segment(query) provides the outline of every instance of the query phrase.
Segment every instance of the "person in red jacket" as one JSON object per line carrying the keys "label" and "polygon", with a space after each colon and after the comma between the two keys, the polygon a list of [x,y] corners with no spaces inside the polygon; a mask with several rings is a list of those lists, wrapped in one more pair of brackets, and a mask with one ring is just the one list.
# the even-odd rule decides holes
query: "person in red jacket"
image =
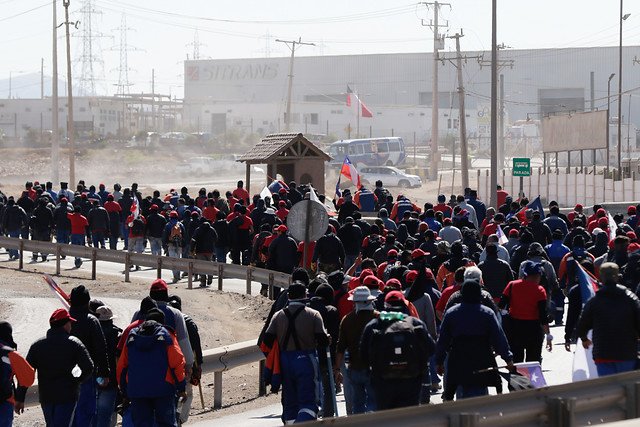
{"label": "person in red jacket", "polygon": [[[67,213],[67,217],[71,224],[71,244],[75,245],[84,246],[85,244],[86,227],[88,227],[88,221],[86,217],[81,214],[81,210],[78,204],[74,208],[73,212]],[[74,263],[76,268],[79,268],[82,264],[82,260],[80,257],[76,257]]]}
{"label": "person in red jacket", "polygon": [[242,200],[244,205],[248,207],[249,203],[250,195],[247,190],[243,188],[243,181],[241,180],[237,182],[237,188],[232,192],[232,196],[236,199],[238,200]]}
{"label": "person in red jacket", "polygon": [[289,210],[285,207],[287,206],[285,201],[281,200],[278,203],[278,209],[276,212],[276,216],[284,223],[286,223],[286,220],[289,213]]}

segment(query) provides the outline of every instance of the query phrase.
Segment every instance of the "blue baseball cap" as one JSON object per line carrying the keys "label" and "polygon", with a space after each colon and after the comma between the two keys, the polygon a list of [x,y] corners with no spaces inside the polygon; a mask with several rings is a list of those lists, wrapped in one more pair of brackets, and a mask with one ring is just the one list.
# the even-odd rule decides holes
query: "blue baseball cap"
{"label": "blue baseball cap", "polygon": [[523,271],[523,273],[525,277],[530,275],[537,274],[542,274],[544,270],[543,271],[543,267],[541,263],[534,263],[530,262],[525,264]]}

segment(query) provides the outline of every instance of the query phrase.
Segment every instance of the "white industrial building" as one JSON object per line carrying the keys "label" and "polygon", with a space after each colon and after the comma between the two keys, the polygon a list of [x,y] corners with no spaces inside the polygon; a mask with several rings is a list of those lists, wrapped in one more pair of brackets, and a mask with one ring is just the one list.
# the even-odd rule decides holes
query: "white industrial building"
{"label": "white industrial building", "polygon": [[[432,53],[403,53],[335,56],[311,56],[295,58],[293,88],[292,129],[321,134],[330,134],[343,138],[356,134],[357,120],[356,109],[345,105],[347,86],[359,93],[362,100],[373,113],[373,118],[360,118],[360,135],[390,136],[393,128],[394,134],[409,138],[416,132],[420,143],[429,139],[431,131],[432,77]],[[221,134],[233,128],[265,133],[284,129],[290,57],[185,61],[185,122],[192,130]],[[618,47],[595,47],[591,48],[504,50],[499,51],[500,69],[504,83],[505,132],[509,138],[509,125],[518,120],[535,121],[548,114],[607,108],[607,82],[610,74],[618,72]],[[489,137],[490,103],[490,52],[463,52],[463,72],[466,95],[467,132],[472,137]],[[441,135],[457,134],[458,104],[456,68],[451,61],[443,60],[439,72],[439,128]],[[633,58],[640,55],[640,46],[623,47],[623,91],[640,87],[640,73],[635,68]],[[640,98],[623,94],[622,122],[640,123]],[[616,97],[617,77],[611,81],[611,117],[618,117]],[[440,54],[450,58],[455,56],[455,51]]]}

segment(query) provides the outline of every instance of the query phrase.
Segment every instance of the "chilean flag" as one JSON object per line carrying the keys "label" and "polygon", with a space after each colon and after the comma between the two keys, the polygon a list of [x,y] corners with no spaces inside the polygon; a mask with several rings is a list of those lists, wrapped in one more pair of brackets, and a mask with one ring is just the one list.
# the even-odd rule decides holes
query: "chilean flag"
{"label": "chilean flag", "polygon": [[531,385],[535,388],[547,387],[546,381],[542,372],[541,366],[539,362],[526,362],[514,364],[518,373],[526,377],[531,381]]}
{"label": "chilean flag", "polygon": [[134,195],[133,200],[133,202],[130,208],[131,214],[132,214],[134,219],[138,218],[138,217],[140,214],[140,205],[137,196]]}
{"label": "chilean flag", "polygon": [[351,95],[353,92],[353,91],[348,84],[347,86],[346,101],[346,105],[347,107],[351,107],[352,103],[351,102]]}
{"label": "chilean flag", "polygon": [[598,289],[598,285],[597,281],[593,275],[584,269],[580,264],[576,262],[577,267],[576,272],[580,289],[581,296],[582,300],[582,305],[586,304],[586,302],[594,296]]}
{"label": "chilean flag", "polygon": [[43,276],[44,280],[60,301],[65,309],[69,310],[70,306],[70,298],[59,286],[53,279],[50,275],[47,274]]}
{"label": "chilean flag", "polygon": [[360,101],[361,107],[361,115],[364,119],[364,117],[368,118],[372,118],[373,116],[372,112],[368,109],[364,103]]}
{"label": "chilean flag", "polygon": [[357,188],[361,188],[361,180],[357,170],[353,164],[352,164],[349,159],[346,155],[343,164],[341,168],[340,175],[344,176],[350,180]]}
{"label": "chilean flag", "polygon": [[545,215],[543,206],[540,199],[540,196],[538,196],[526,206],[516,213],[515,216],[520,220],[518,221],[523,222],[527,219],[525,214],[527,209],[531,209],[536,210],[540,212],[542,218],[544,219]]}

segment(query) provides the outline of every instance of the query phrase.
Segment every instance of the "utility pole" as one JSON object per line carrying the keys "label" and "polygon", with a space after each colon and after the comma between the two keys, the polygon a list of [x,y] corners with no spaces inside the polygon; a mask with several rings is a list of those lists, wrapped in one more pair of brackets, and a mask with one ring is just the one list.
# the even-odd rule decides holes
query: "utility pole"
{"label": "utility pole", "polygon": [[497,117],[497,93],[498,63],[497,30],[497,0],[492,0],[492,38],[491,61],[491,149],[490,194],[490,206],[497,207],[497,176],[498,172],[497,163]]}
{"label": "utility pole", "polygon": [[58,64],[57,41],[57,30],[58,26],[57,17],[57,0],[53,0],[53,18],[52,41],[52,120],[51,160],[52,166],[52,181],[55,186],[59,184],[59,126],[59,119],[58,114],[59,110],[58,93]]}
{"label": "utility pole", "polygon": [[285,131],[290,132],[291,114],[292,92],[294,63],[295,55],[296,45],[306,45],[315,46],[315,43],[302,42],[300,37],[296,42],[296,40],[288,41],[284,40],[276,39],[276,42],[284,43],[291,51],[290,63],[289,68],[288,94],[287,101],[285,123]]}
{"label": "utility pole", "polygon": [[[499,78],[499,97],[500,101],[499,110],[499,117],[498,140],[498,157],[499,161],[498,172],[504,168],[505,166],[506,157],[505,152],[504,129],[505,114],[504,95],[504,74],[500,73]],[[526,152],[526,144],[525,147],[525,157],[527,157]]]}
{"label": "utility pole", "polygon": [[152,106],[151,104],[152,110],[152,121],[153,131],[157,131],[156,126],[155,102],[155,69],[152,69],[152,82],[151,80],[152,86]]}
{"label": "utility pole", "polygon": [[[68,96],[67,103],[68,107],[67,122],[67,135],[69,143],[69,182],[72,187],[76,185],[75,176],[75,134],[73,112],[73,100],[71,58],[70,44],[69,13],[70,0],[63,0],[63,5],[65,9],[66,48],[67,60],[67,80]],[[74,26],[78,24],[75,22]]]}
{"label": "utility pole", "polygon": [[41,58],[41,70],[40,74],[41,80],[40,84],[41,88],[41,99],[44,99],[44,58]]}
{"label": "utility pole", "polygon": [[[465,99],[464,84],[462,72],[462,60],[474,59],[480,59],[480,56],[466,56],[461,54],[460,43],[460,38],[464,36],[462,28],[460,32],[447,38],[456,39],[456,54],[455,58],[444,56],[440,58],[443,60],[448,60],[453,63],[454,58],[457,70],[458,85],[459,105],[459,127],[460,137],[461,159],[462,189],[469,187],[469,183],[468,144],[466,130],[466,120]],[[455,166],[455,143],[454,146],[454,155],[453,160]]]}
{"label": "utility pole", "polygon": [[433,7],[434,18],[429,24],[425,24],[424,19],[421,25],[431,27],[434,35],[433,42],[433,67],[432,90],[432,114],[431,137],[431,155],[430,176],[433,181],[437,180],[439,163],[439,146],[438,142],[439,134],[438,124],[439,118],[439,111],[438,74],[439,50],[444,48],[443,36],[439,36],[439,27],[448,27],[448,23],[444,25],[439,25],[439,11],[441,6],[452,6],[448,3],[442,3],[436,1],[432,2],[422,2],[428,8]]}
{"label": "utility pole", "polygon": [[620,0],[620,9],[619,32],[619,58],[618,89],[618,108],[617,139],[618,170],[618,175],[622,180],[621,155],[621,133],[622,111],[622,76],[623,66],[622,57],[623,23],[631,14],[624,14],[623,7],[623,0]]}

